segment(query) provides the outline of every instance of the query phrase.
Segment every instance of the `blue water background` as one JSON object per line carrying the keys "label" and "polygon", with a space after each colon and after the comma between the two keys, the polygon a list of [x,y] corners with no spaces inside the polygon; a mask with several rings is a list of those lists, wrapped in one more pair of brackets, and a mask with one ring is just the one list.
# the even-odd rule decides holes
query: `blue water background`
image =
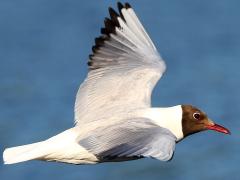
{"label": "blue water background", "polygon": [[[201,179],[240,179],[239,171],[240,151],[240,23],[240,0],[170,0],[151,1],[147,0],[129,0],[139,16],[168,66],[168,70],[154,91],[153,96],[153,106],[170,106],[178,104],[194,104],[208,113],[211,118],[229,128],[232,132],[231,137],[219,133],[205,132],[194,135],[177,144],[175,156],[171,162],[164,162],[148,159],[127,162],[80,166],[57,163],[50,163],[34,161],[6,166],[0,160],[0,180],[22,180],[31,179],[38,180],[59,179],[77,179],[81,180],[96,179],[103,180],[107,179],[116,180],[129,179],[133,180],[158,179],[166,180],[171,179],[184,180]],[[86,62],[95,38],[103,24],[104,17],[108,16],[107,7],[116,5],[115,1],[105,0],[72,1],[62,0],[0,0],[0,154],[4,148],[43,140],[73,126],[74,113],[73,112],[75,96],[80,83],[84,80],[87,72]]]}

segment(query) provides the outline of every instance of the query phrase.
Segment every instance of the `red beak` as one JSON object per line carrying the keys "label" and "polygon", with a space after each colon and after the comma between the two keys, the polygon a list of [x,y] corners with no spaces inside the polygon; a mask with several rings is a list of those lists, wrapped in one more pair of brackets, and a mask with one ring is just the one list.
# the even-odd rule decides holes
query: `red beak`
{"label": "red beak", "polygon": [[230,136],[231,133],[228,129],[224,127],[217,124],[212,124],[214,125],[209,125],[208,124],[207,129],[212,130],[226,134],[229,134]]}

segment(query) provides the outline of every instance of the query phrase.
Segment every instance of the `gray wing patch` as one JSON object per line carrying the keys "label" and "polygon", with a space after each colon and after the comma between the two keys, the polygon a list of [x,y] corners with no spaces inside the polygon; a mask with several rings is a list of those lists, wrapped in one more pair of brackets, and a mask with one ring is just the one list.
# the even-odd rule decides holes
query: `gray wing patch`
{"label": "gray wing patch", "polygon": [[135,159],[145,157],[149,157],[165,161],[171,160],[175,148],[176,138],[169,130],[160,127],[154,124],[148,119],[139,118],[137,119],[131,119],[122,121],[116,124],[105,127],[101,127],[92,132],[90,135],[84,138],[79,141],[80,145],[87,149],[90,152],[94,154],[102,161],[119,161],[124,160]]}

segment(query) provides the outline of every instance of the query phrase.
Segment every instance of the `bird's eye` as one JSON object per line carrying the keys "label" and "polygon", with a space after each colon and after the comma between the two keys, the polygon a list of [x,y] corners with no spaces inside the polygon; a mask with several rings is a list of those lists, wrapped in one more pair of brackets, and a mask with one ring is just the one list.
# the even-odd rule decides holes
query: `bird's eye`
{"label": "bird's eye", "polygon": [[197,112],[193,114],[194,119],[199,120],[200,118],[200,113]]}

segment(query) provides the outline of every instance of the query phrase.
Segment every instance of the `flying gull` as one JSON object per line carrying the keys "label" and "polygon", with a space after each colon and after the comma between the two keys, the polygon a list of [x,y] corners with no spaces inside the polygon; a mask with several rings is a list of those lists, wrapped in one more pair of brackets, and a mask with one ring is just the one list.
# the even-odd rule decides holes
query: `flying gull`
{"label": "flying gull", "polygon": [[207,117],[205,113],[191,105],[178,105],[171,107],[160,108],[151,106],[151,95],[153,89],[166,70],[166,65],[129,3],[124,4],[118,3],[118,13],[109,7],[110,18],[105,18],[105,27],[101,29],[101,36],[95,39],[95,44],[92,48],[93,53],[89,57],[88,65],[89,71],[87,77],[81,85],[77,94],[75,105],[75,126],[59,134],[44,141],[26,145],[5,149],[3,156],[4,164],[11,164],[31,160],[55,161],[76,164],[93,164],[105,162],[125,161],[149,157],[163,161],[169,161],[173,156],[176,143],[189,135],[206,130],[213,130],[227,134],[231,134],[229,130],[215,123]]}

